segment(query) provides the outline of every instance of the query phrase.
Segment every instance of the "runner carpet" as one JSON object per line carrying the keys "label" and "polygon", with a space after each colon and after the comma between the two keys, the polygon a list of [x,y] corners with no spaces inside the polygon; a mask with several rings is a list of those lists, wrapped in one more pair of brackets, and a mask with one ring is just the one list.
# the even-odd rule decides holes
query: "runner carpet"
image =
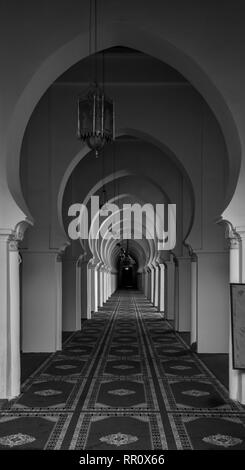
{"label": "runner carpet", "polygon": [[163,317],[139,291],[119,291],[89,320],[84,322],[81,330],[71,335],[65,343],[62,351],[52,354],[23,385],[21,394],[17,399],[6,403],[0,411],[0,449],[82,449],[91,450],[212,449],[245,450],[245,412],[242,406],[229,400],[227,391]]}

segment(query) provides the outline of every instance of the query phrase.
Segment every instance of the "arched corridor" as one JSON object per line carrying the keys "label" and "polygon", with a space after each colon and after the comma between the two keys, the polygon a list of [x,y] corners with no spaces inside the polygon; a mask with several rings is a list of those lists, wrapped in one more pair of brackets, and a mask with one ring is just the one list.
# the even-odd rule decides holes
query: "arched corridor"
{"label": "arched corridor", "polygon": [[[5,417],[5,433],[10,434],[19,432],[29,434],[22,448],[33,449],[122,450],[169,449],[214,449],[218,447],[245,449],[244,434],[244,408],[230,400],[226,388],[221,384],[181,337],[140,291],[118,290],[89,321],[85,321],[82,330],[73,334],[65,341],[62,351],[52,354],[24,384],[21,396],[3,407],[2,413]],[[0,448],[4,448],[0,422]]]}

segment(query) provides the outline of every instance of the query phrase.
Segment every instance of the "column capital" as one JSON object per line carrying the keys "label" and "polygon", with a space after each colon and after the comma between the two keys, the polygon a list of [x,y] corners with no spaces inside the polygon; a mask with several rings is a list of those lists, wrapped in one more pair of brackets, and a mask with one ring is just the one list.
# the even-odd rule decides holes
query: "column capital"
{"label": "column capital", "polygon": [[19,241],[22,241],[24,237],[24,234],[28,226],[32,225],[30,221],[26,220],[19,222],[13,229],[9,228],[9,229],[0,228],[0,242],[3,242],[11,244],[10,250],[14,251],[18,249],[17,245]]}
{"label": "column capital", "polygon": [[244,240],[245,238],[245,226],[237,226],[236,229],[236,233],[238,237],[242,240]]}
{"label": "column capital", "polygon": [[10,241],[12,236],[12,232],[10,231],[5,230],[1,229],[0,230],[0,243],[6,243],[6,245]]}
{"label": "column capital", "polygon": [[165,263],[162,262],[161,264],[160,262],[158,266],[161,271],[164,270],[165,270],[166,266]]}
{"label": "column capital", "polygon": [[[244,232],[244,238],[245,236],[245,227],[234,227],[230,221],[221,218],[216,221],[216,223],[220,225],[223,224],[225,225],[225,238],[229,240],[229,245],[230,249],[238,249],[239,247],[239,243],[241,239],[241,233]],[[239,228],[243,230],[240,232]]]}
{"label": "column capital", "polygon": [[10,237],[9,242],[9,251],[18,251],[18,249],[19,241],[14,238],[12,240]]}

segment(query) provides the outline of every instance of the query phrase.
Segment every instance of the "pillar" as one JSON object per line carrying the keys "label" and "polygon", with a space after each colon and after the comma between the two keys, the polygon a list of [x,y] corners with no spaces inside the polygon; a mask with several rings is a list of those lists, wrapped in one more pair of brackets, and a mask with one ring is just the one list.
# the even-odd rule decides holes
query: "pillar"
{"label": "pillar", "polygon": [[166,302],[165,315],[168,320],[174,320],[175,308],[175,265],[172,259],[168,261],[165,261],[166,269],[165,278],[166,276]]}
{"label": "pillar", "polygon": [[193,254],[191,258],[191,335],[190,342],[192,346],[196,346],[197,340],[197,257]]}
{"label": "pillar", "polygon": [[[241,282],[245,284],[245,227],[237,227],[236,229],[239,236],[240,242],[240,250],[241,270]],[[240,397],[239,401],[244,405],[245,405],[245,375],[244,371],[239,371],[240,375]],[[235,260],[235,254],[234,256],[234,262]]]}
{"label": "pillar", "polygon": [[154,266],[154,297],[153,302],[154,306],[158,308],[158,304],[159,288],[159,266],[160,265],[156,264]]}
{"label": "pillar", "polygon": [[91,269],[88,268],[89,263],[86,259],[81,261],[81,318],[87,320],[91,319]]}
{"label": "pillar", "polygon": [[55,264],[56,271],[55,275],[56,279],[56,350],[62,350],[62,314],[63,308],[62,287],[62,255],[60,252],[57,256],[56,261],[56,266]]}
{"label": "pillar", "polygon": [[68,248],[68,252],[65,253],[62,258],[62,330],[70,332],[80,330],[81,326],[81,270],[80,261],[70,253]]}
{"label": "pillar", "polygon": [[10,360],[9,356],[10,346],[10,336],[9,307],[9,237],[10,235],[7,231],[5,234],[1,232],[0,235],[0,286],[1,304],[0,327],[0,358],[1,356],[0,365],[0,398],[3,399],[9,398],[10,391],[9,382],[9,364]]}
{"label": "pillar", "polygon": [[95,264],[89,265],[89,267],[91,271],[91,312],[97,312],[98,310],[98,272]]}
{"label": "pillar", "polygon": [[190,257],[186,258],[178,258],[178,290],[179,288],[178,297],[178,314],[177,331],[190,331],[191,327],[191,261]]}
{"label": "pillar", "polygon": [[[239,250],[240,244],[238,236],[236,235],[234,231],[231,231],[229,237],[229,269],[230,283],[240,283],[240,255]],[[231,317],[230,313],[229,324],[229,395],[231,399],[238,401],[241,399],[240,394],[240,371],[233,369],[233,362],[232,339]]]}
{"label": "pillar", "polygon": [[177,259],[174,259],[174,263],[175,267],[174,272],[174,327],[177,332],[179,328],[179,274],[178,263]]}
{"label": "pillar", "polygon": [[12,399],[16,397],[20,394],[20,302],[20,291],[19,266],[21,259],[19,254],[18,243],[24,236],[24,232],[28,225],[26,222],[21,222],[16,226],[15,230],[8,230],[0,229],[0,294],[1,298],[0,307],[0,399]]}
{"label": "pillar", "polygon": [[147,299],[148,296],[148,271],[146,267],[144,270],[144,294]]}
{"label": "pillar", "polygon": [[20,255],[18,249],[18,241],[14,240],[9,243],[9,290],[10,309],[9,313],[10,329],[10,340],[9,383],[9,387],[8,394],[10,398],[20,395],[20,295],[19,272]]}
{"label": "pillar", "polygon": [[149,267],[150,271],[150,286],[149,299],[154,306],[154,267],[152,266]]}
{"label": "pillar", "polygon": [[165,267],[164,263],[160,263],[159,266],[159,283],[158,302],[158,307],[159,311],[163,313],[165,310]]}
{"label": "pillar", "polygon": [[103,268],[103,305],[106,302],[107,298],[107,273],[105,268]]}
{"label": "pillar", "polygon": [[104,285],[104,280],[102,268],[100,266],[99,275],[99,281],[100,279],[99,288],[99,306],[102,307],[103,307],[103,301]]}

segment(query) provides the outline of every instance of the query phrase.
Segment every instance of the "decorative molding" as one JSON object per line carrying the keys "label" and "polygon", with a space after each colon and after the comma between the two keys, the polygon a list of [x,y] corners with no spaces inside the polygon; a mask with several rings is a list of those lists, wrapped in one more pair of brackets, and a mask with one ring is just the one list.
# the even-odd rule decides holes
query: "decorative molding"
{"label": "decorative molding", "polygon": [[18,251],[18,247],[19,241],[15,239],[11,239],[10,237],[9,244],[9,251],[14,252],[14,251]]}
{"label": "decorative molding", "polygon": [[187,248],[189,255],[191,259],[191,262],[197,262],[197,257],[196,253],[194,253],[193,249],[190,244],[189,244],[185,242],[183,242],[183,245]]}
{"label": "decorative molding", "polygon": [[20,222],[15,226],[14,233],[14,237],[17,241],[21,241],[24,239],[24,235],[26,230],[31,224],[31,226],[34,224],[27,219],[25,220]]}
{"label": "decorative molding", "polygon": [[[225,226],[225,238],[231,240],[236,241],[238,244],[240,240],[240,233],[238,233],[238,230],[240,227],[238,227],[235,229],[231,222],[225,219],[221,218],[216,220],[216,223],[222,225],[220,224],[224,224]],[[243,228],[245,234],[245,227],[241,227],[242,228]]]}
{"label": "decorative molding", "polygon": [[237,226],[236,228],[236,232],[240,240],[240,241],[244,239],[245,239],[245,226]]}

